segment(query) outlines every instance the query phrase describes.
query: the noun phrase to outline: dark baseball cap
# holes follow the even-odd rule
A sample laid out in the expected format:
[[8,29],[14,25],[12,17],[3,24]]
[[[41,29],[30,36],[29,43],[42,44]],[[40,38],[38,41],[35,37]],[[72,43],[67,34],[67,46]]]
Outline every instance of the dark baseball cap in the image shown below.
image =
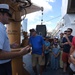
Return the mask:
[[35,29],[31,29],[28,31],[32,32],[36,32],[36,30]]

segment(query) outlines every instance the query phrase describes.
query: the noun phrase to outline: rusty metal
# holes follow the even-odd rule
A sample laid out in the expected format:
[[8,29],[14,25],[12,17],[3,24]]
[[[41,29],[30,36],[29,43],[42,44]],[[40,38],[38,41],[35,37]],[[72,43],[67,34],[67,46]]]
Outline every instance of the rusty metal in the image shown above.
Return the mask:
[[2,4],[8,4],[10,8],[10,10],[12,14],[12,16],[11,20],[17,22],[21,22],[23,20],[19,19],[16,19],[16,13],[19,12],[20,12],[20,18],[21,16],[26,14],[25,9],[26,8],[31,6],[31,4],[30,0],[23,0],[25,1],[17,0],[0,0],[0,4],[4,3]]

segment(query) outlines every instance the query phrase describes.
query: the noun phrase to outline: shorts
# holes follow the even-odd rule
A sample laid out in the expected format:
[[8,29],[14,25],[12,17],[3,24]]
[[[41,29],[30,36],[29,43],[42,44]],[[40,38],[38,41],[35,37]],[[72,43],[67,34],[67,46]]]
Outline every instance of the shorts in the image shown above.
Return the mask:
[[42,66],[45,65],[45,57],[42,57],[42,55],[34,54],[32,54],[32,65],[33,67],[37,65],[38,64]]
[[65,64],[66,63],[68,62],[69,54],[70,53],[67,53],[63,52],[62,55],[62,60]]

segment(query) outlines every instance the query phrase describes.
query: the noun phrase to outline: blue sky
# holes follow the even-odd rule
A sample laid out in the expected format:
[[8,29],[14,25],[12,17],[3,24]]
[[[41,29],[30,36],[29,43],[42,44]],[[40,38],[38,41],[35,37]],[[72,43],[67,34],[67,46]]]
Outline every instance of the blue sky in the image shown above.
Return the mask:
[[[31,1],[40,7],[43,7],[44,8],[43,15],[43,24],[45,24],[47,28],[48,31],[52,31],[56,26],[59,21],[60,21],[61,17],[61,12],[62,0],[31,0]],[[29,31],[29,29],[34,28],[36,28],[36,25],[41,24],[41,17],[42,19],[41,11],[36,11],[38,12],[31,13],[26,15],[26,17],[28,20],[27,27],[27,31]]]

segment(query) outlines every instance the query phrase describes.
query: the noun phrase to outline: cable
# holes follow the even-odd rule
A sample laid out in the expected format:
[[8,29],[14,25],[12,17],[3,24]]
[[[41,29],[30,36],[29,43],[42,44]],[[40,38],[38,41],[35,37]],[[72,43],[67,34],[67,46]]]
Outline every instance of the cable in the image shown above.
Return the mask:
[[24,15],[23,19],[19,20],[16,20],[12,18],[8,19],[11,20],[15,22],[20,22],[25,19],[27,13],[26,9],[24,9],[25,13],[24,11]]
[[16,2],[24,3],[24,5],[20,7],[25,8],[30,7],[32,4],[30,0],[20,1],[22,0],[16,0]]
[[[53,20],[60,17],[62,15],[58,15],[60,16],[57,16],[49,20],[45,21],[46,22]],[[44,22],[43,21],[43,23],[44,23]]]
[[[16,22],[20,22],[25,19],[27,12],[25,8],[30,7],[32,4],[30,0],[11,0],[18,3],[19,4],[20,4],[18,8],[19,12],[20,11],[24,10],[24,15],[23,19],[18,20],[11,18],[9,19]],[[15,11],[14,7],[13,10]]]

